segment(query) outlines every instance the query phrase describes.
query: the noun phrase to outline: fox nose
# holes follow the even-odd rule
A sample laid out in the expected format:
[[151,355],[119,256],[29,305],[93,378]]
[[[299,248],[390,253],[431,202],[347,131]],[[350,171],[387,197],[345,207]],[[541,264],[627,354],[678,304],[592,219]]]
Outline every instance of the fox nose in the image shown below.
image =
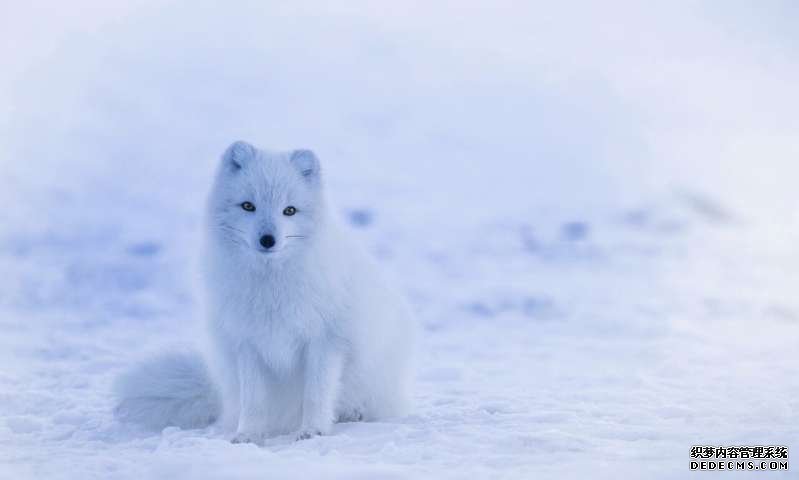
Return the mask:
[[270,235],[263,235],[260,239],[260,243],[264,248],[268,249],[274,246],[276,242],[274,236]]

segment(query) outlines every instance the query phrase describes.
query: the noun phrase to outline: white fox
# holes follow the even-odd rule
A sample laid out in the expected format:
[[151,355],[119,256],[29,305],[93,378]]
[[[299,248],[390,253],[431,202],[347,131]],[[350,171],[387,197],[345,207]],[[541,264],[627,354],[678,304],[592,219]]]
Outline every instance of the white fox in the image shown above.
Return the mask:
[[334,421],[371,420],[404,414],[408,406],[415,324],[404,300],[386,286],[369,258],[348,238],[328,210],[323,193],[320,165],[312,151],[273,152],[260,150],[244,142],[234,142],[224,153],[208,203],[206,269],[210,336],[213,353],[207,370],[200,354],[170,353],[142,364],[118,379],[116,391],[120,401],[115,411],[120,418],[158,429],[171,425],[187,428],[203,427],[218,420],[225,429],[235,430],[233,442],[261,442],[266,437],[294,432],[298,439],[329,433]]

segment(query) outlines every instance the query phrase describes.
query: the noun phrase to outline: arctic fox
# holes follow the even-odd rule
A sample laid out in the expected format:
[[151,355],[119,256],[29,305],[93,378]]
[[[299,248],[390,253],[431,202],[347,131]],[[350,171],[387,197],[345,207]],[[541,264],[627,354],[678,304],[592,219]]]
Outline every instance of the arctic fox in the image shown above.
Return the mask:
[[298,440],[329,433],[334,422],[366,420],[402,415],[408,405],[413,346],[416,326],[403,299],[386,286],[368,257],[348,238],[326,206],[319,162],[315,154],[308,150],[277,152],[262,150],[242,141],[233,143],[223,154],[207,206],[207,244],[205,256],[211,354],[207,369],[201,355],[193,353],[169,353],[141,365],[119,378],[116,389],[119,403],[115,411],[120,418],[158,429],[171,425],[187,428],[203,427],[217,421],[228,431],[235,431],[232,442],[259,442],[268,437],[293,432]]

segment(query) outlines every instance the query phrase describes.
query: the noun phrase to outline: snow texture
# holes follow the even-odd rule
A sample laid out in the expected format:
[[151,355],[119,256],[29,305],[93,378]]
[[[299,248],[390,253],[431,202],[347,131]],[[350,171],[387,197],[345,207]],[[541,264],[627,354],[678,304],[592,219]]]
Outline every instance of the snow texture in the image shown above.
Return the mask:
[[[0,203],[0,479],[263,478],[687,478],[690,445],[785,445],[799,449],[799,300],[796,296],[799,228],[795,179],[799,177],[799,47],[796,2],[182,2],[5,2],[0,8]],[[114,418],[113,380],[135,361],[203,344],[202,304],[197,272],[204,200],[220,153],[235,138],[278,149],[311,148],[318,154],[335,208],[407,296],[424,326],[412,415],[379,422],[337,424],[330,435],[299,442],[277,436],[262,447],[234,444],[214,426],[195,429],[166,428],[154,434]],[[701,478],[761,478],[762,472],[700,473]]]

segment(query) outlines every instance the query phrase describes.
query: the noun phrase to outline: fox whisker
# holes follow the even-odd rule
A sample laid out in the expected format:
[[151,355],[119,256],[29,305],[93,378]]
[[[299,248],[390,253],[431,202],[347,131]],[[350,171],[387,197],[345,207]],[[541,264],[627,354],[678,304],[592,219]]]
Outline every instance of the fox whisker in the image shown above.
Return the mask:
[[228,225],[221,224],[219,227],[225,229],[234,231],[242,233],[247,233],[242,230]]

